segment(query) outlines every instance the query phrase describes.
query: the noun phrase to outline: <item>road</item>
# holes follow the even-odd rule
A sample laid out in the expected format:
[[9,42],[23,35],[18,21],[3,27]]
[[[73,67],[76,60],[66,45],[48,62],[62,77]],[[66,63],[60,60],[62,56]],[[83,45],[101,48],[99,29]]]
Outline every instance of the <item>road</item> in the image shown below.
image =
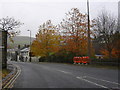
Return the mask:
[[91,67],[84,67],[76,65],[63,64],[53,63],[43,63],[35,64],[37,63],[19,62],[11,62],[14,64],[18,65],[21,69],[21,73],[15,82],[14,87],[15,88],[118,88],[118,87],[120,84],[118,84],[118,70],[106,69]]

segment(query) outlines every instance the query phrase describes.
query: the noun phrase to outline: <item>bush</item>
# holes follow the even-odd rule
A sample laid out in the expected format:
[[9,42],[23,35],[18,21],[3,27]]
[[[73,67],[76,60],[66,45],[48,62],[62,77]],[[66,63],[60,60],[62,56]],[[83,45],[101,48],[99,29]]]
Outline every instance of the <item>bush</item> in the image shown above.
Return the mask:
[[41,57],[40,59],[39,57],[39,62],[44,62],[45,61],[45,57]]
[[41,61],[52,62],[65,63],[73,63],[73,58],[75,55],[75,54],[70,52],[66,53],[64,52],[60,52],[55,54],[54,54],[47,57],[42,57],[38,60],[40,61],[43,62]]

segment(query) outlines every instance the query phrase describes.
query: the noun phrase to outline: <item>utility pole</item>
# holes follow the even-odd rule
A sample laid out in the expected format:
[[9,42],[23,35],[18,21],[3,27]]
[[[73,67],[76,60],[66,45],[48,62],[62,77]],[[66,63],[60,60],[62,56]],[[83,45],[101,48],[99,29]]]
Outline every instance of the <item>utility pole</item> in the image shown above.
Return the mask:
[[88,18],[88,56],[91,57],[91,47],[90,34],[90,24],[89,11],[89,0],[87,0],[87,6]]
[[26,30],[29,31],[30,31],[30,51],[29,56],[30,56],[29,60],[31,63],[31,30]]

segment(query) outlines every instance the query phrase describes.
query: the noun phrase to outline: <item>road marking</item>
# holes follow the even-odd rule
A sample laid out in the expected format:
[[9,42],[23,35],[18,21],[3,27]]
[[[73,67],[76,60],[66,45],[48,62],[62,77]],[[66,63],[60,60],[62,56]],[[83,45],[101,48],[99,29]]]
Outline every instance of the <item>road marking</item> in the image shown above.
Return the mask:
[[72,73],[64,71],[62,70],[56,70],[62,72],[66,74],[70,74]]
[[12,79],[2,88],[12,88],[13,86],[13,84],[18,77],[20,75],[21,71],[20,67],[14,64],[14,66],[15,66],[18,68],[18,72],[16,73],[14,77],[12,77]]
[[106,80],[94,78],[95,77],[85,76],[83,77],[87,78],[85,77],[92,78],[93,79],[102,81],[107,82],[114,84],[120,85],[119,83],[114,82]]
[[96,83],[83,78],[84,77],[75,77],[78,79],[83,80],[87,82],[95,85],[103,88],[109,88],[107,87]]
[[19,66],[17,64],[16,66],[18,69],[18,74],[12,82],[10,86],[7,88],[12,88],[13,87],[13,83],[14,83],[21,73],[21,70]]

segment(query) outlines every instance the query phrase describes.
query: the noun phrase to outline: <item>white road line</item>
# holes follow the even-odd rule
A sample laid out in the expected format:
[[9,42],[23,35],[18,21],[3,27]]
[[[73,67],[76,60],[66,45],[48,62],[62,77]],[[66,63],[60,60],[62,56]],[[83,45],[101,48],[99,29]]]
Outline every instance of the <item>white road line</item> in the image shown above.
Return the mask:
[[70,74],[72,73],[64,71],[62,70],[56,70],[62,72],[66,74]]
[[87,82],[95,85],[103,88],[108,88],[108,87],[98,84],[94,82],[88,80],[81,77],[75,77],[78,79],[83,80]]
[[98,80],[110,83],[120,85],[119,83],[114,82],[106,80],[94,78],[95,77],[85,76],[86,79],[87,77],[90,78],[97,80]]

